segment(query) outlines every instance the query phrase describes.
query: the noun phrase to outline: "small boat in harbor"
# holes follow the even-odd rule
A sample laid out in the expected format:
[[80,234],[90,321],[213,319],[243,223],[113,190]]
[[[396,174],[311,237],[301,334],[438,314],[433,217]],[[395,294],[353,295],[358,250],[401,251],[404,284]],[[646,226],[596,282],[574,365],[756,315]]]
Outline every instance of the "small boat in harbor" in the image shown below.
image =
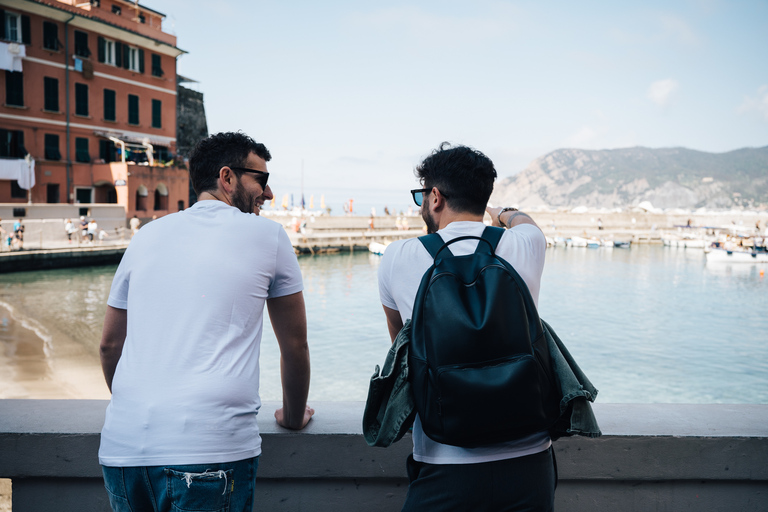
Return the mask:
[[377,242],[371,242],[368,247],[369,251],[370,252],[377,255],[383,255],[388,245],[389,244],[384,244]]
[[707,262],[745,263],[768,263],[768,252],[763,251],[735,250],[731,250],[724,248],[711,247],[705,252]]
[[619,248],[630,248],[631,246],[631,241],[621,241],[617,240],[613,242],[614,247]]

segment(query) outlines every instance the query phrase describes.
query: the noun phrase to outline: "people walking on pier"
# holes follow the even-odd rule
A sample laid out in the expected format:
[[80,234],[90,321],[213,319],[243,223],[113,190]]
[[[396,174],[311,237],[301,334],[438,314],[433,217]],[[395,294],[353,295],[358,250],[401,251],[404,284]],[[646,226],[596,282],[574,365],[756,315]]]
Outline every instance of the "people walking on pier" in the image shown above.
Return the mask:
[[13,243],[17,250],[23,250],[24,240],[24,235],[25,227],[21,218],[18,218],[13,227],[14,232],[14,236]]
[[85,217],[86,216],[81,216],[79,225],[80,227],[80,241],[82,242],[86,241],[88,232],[88,222]]
[[141,224],[141,222],[136,215],[132,215],[134,216],[130,219],[129,224],[131,231],[131,237],[133,237],[138,231]]
[[[553,509],[556,478],[550,435],[545,431],[478,447],[462,447],[441,443],[427,436],[418,414],[413,426],[413,452],[406,463],[410,484],[403,510],[536,510],[549,511]],[[464,146],[450,147],[443,144],[415,169],[423,188],[412,192],[429,232],[439,234],[444,242],[466,236],[479,237],[484,231],[483,217],[487,210],[493,221],[493,225],[506,228],[496,247],[496,253],[514,267],[526,284],[535,303],[538,299],[546,246],[544,234],[529,216],[512,208],[486,207],[497,173],[491,160],[480,152]],[[382,257],[379,269],[379,289],[389,332],[393,342],[408,319],[412,318],[414,305],[422,277],[435,261],[420,240],[412,238],[393,242]],[[472,253],[478,242],[466,240],[452,245],[447,249],[459,256]],[[448,397],[460,404],[462,399]]]
[[280,224],[259,216],[261,206],[273,197],[268,181],[267,162],[272,158],[266,147],[240,132],[215,134],[197,143],[189,159],[190,179],[199,200],[193,206],[144,225],[130,243],[117,270],[109,296],[100,349],[103,372],[112,394],[101,436],[99,459],[113,509],[122,511],[126,501],[135,510],[251,510],[261,444],[257,417],[261,404],[259,393],[259,358],[265,304],[280,348],[283,404],[275,413],[277,424],[290,429],[304,429],[315,411],[306,405],[310,371],[302,277],[290,240]]

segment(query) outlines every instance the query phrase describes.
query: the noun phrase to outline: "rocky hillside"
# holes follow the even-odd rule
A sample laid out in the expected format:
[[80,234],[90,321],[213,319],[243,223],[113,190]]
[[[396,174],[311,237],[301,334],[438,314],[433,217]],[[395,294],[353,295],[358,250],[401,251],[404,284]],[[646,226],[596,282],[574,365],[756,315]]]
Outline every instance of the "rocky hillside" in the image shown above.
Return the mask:
[[522,172],[497,182],[491,201],[495,204],[516,205],[523,207],[547,206],[554,207],[630,207],[647,200],[656,208],[754,208],[768,205],[768,146],[761,148],[748,148],[717,154],[679,148],[654,149],[641,147],[607,150],[559,149],[535,160]]

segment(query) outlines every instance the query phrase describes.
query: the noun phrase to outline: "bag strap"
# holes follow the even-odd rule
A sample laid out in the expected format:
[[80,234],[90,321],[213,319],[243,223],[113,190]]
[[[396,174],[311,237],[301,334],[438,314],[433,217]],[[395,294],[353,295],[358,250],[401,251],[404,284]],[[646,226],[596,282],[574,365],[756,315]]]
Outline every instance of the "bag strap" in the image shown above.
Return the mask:
[[[494,253],[505,231],[505,228],[490,226],[486,226],[484,230],[482,235],[482,239],[486,240],[491,246]],[[479,252],[481,244],[478,243],[478,247],[477,247],[475,252]]]
[[437,254],[443,246],[444,244],[442,237],[436,233],[432,233],[434,234],[425,235],[418,238],[433,258],[434,260],[437,256]]
[[[439,234],[435,233],[418,237],[421,242],[433,258],[436,259],[440,251],[449,245],[462,240],[472,239],[483,240],[490,246],[491,254],[495,254],[496,248],[505,230],[499,227],[486,226],[481,237],[471,236],[464,236],[445,242]],[[479,242],[474,253],[479,253],[485,249],[485,244]]]

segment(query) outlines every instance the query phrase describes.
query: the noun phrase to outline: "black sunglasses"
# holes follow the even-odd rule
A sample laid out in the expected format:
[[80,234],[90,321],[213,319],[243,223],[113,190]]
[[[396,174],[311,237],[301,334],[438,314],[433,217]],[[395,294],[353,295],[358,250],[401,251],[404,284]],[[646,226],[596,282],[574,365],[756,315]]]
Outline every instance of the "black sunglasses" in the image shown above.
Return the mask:
[[259,183],[261,185],[262,189],[266,188],[269,176],[268,172],[253,169],[238,167],[229,166],[230,169],[242,172],[254,173],[258,175],[254,177]]
[[[421,207],[423,202],[424,196],[432,190],[432,188],[424,188],[422,189],[414,189],[410,191],[413,197],[414,202],[417,206]],[[446,194],[441,192],[442,196],[447,199],[449,198]]]

